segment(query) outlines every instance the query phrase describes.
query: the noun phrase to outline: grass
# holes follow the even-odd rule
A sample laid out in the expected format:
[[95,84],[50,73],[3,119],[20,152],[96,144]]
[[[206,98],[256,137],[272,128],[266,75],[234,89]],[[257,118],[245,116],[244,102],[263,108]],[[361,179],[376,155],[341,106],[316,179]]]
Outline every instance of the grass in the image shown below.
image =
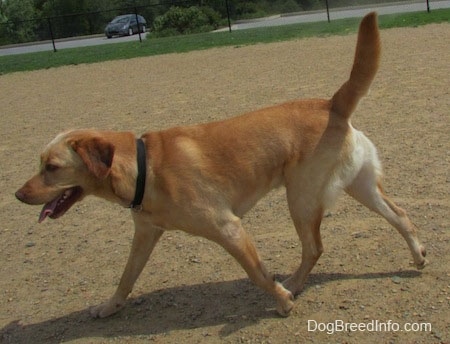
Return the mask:
[[[240,30],[229,32],[208,33],[182,36],[146,39],[142,43],[136,42],[129,42],[60,50],[55,53],[51,51],[5,56],[0,56],[0,75],[20,71],[26,71],[51,68],[67,65],[73,65],[131,58],[206,49],[225,46],[238,46],[319,36],[340,35],[356,32],[360,19],[355,17],[349,19],[335,20],[330,23],[324,22],[298,24],[274,27]],[[397,27],[413,27],[433,23],[450,22],[450,8],[440,10],[434,10],[430,13],[420,12],[379,16],[379,25],[381,29]]]

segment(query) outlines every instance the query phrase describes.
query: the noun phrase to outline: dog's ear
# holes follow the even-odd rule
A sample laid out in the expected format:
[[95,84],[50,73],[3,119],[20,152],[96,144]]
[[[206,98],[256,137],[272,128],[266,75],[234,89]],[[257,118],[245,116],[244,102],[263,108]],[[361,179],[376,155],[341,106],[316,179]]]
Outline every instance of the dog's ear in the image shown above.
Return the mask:
[[98,137],[86,138],[75,140],[70,142],[72,149],[79,155],[91,173],[95,175],[98,178],[106,178],[110,172],[114,154],[114,146],[102,138]]

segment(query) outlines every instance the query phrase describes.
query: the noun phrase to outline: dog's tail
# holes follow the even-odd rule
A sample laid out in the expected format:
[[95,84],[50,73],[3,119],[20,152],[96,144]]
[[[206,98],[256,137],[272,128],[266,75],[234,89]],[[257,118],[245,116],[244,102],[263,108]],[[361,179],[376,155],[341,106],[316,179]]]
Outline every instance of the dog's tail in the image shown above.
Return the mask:
[[380,45],[380,39],[377,21],[377,14],[373,12],[364,17],[360,24],[354,61],[350,77],[333,96],[331,101],[332,103],[331,110],[342,117],[349,118],[355,109],[359,101],[368,91],[378,69],[381,48]]

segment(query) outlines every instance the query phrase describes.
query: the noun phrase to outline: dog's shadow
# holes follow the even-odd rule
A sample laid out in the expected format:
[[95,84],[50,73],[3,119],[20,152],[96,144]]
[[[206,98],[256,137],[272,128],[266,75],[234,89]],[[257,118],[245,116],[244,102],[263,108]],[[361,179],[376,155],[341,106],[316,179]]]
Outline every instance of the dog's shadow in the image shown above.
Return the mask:
[[[258,322],[263,319],[276,317],[274,300],[256,287],[247,279],[241,279],[232,281],[216,282],[182,286],[154,291],[128,300],[125,308],[117,314],[105,319],[91,319],[88,309],[79,311],[60,317],[29,325],[21,325],[19,320],[11,322],[0,330],[0,343],[60,343],[83,338],[97,337],[110,338],[125,336],[149,336],[165,333],[176,330],[199,328],[205,328],[203,335],[208,336],[207,327],[222,325],[220,336],[225,337],[241,329]],[[319,285],[338,280],[363,279],[382,279],[397,276],[401,278],[413,278],[419,276],[421,272],[411,270],[405,271],[357,274],[335,273],[318,273],[310,275],[305,290],[314,285]],[[288,276],[277,276],[278,281]]]

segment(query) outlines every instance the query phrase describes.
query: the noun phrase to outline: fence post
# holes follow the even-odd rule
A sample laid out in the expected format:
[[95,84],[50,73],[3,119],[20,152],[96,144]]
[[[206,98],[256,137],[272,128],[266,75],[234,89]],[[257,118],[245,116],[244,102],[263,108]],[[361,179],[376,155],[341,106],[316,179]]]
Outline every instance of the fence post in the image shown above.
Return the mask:
[[427,8],[427,12],[430,13],[430,11],[429,0],[426,0]]
[[137,22],[138,33],[140,42],[142,43],[141,33],[140,29],[141,31],[141,27],[140,25],[138,16],[137,12],[137,8],[136,7],[134,8],[135,18]]
[[325,0],[326,4],[327,16],[328,23],[330,23],[330,18],[329,9],[329,5],[328,0]]
[[53,32],[50,18],[48,16],[47,20],[49,28],[49,30],[51,37],[53,47],[53,51],[56,52],[57,52],[57,50],[55,45],[55,41]]
[[228,22],[229,32],[231,33],[232,30],[231,27],[230,15],[229,6],[228,0],[225,0],[226,9]]

